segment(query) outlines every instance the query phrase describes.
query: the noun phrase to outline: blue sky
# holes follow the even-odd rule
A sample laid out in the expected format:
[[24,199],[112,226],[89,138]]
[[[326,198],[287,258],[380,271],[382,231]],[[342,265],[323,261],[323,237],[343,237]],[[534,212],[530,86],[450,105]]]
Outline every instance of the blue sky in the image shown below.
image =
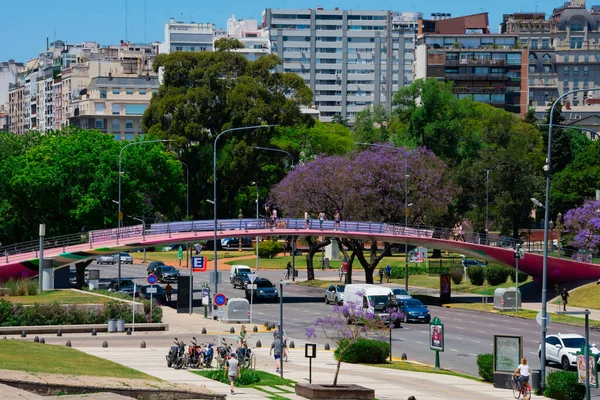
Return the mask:
[[[543,11],[548,15],[554,7],[561,5],[563,1],[508,0],[500,1],[490,0],[449,2],[440,0],[395,2],[390,0],[377,0],[368,2],[356,0],[339,1],[325,0],[315,3],[298,0],[239,0],[217,1],[179,0],[128,0],[128,39],[137,42],[164,40],[164,25],[171,16],[178,20],[213,23],[220,27],[225,27],[227,19],[234,13],[238,19],[254,18],[260,21],[262,11],[266,8],[289,8],[304,9],[320,5],[328,10],[336,7],[352,9],[390,9],[396,11],[421,11],[427,19],[434,12],[448,12],[455,16],[471,14],[488,11],[490,19],[490,28],[495,31],[502,19],[502,14],[523,11]],[[4,38],[0,51],[0,62],[12,58],[18,61],[26,61],[45,49],[46,38],[64,40],[70,43],[79,43],[85,41],[94,41],[104,44],[116,44],[125,37],[125,0],[62,0],[54,3],[43,0],[0,0],[0,37]],[[144,15],[144,3],[146,3],[146,25]]]

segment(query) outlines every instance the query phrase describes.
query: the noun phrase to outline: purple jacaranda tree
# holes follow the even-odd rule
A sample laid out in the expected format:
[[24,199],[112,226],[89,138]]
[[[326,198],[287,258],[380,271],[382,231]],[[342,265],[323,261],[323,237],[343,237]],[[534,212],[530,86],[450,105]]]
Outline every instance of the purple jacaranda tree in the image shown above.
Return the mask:
[[394,322],[399,321],[403,316],[402,312],[398,310],[397,304],[395,298],[391,298],[386,308],[387,318],[380,318],[368,309],[357,303],[353,302],[344,302],[343,306],[335,305],[333,308],[333,313],[322,317],[317,318],[314,325],[305,329],[308,339],[315,338],[319,335],[332,341],[338,350],[337,364],[333,382],[333,386],[337,386],[337,383],[343,356],[348,349],[361,338],[366,338],[368,334],[375,333],[389,332],[389,329],[394,329]]
[[581,207],[569,210],[564,217],[564,223],[565,229],[569,231],[570,237],[569,244],[581,250],[591,253],[597,253],[600,249],[600,200],[586,200]]
[[[405,148],[392,149],[384,148],[372,148],[365,151],[352,153],[345,156],[320,157],[309,163],[298,167],[272,189],[270,197],[287,215],[301,218],[307,209],[313,219],[323,210],[328,219],[332,219],[336,209],[340,212],[342,219],[360,221],[403,223],[405,210],[405,170],[407,161],[408,183],[408,202],[411,202],[409,224],[434,224],[447,212],[447,208],[457,191],[457,187],[449,176],[449,172],[445,164],[430,151],[424,148],[409,150]],[[389,244],[383,247],[381,254],[377,255],[377,244],[372,241],[370,258],[362,254],[364,241],[347,241],[343,242],[354,253],[364,269],[367,282],[372,283],[372,274],[383,255],[388,254]],[[307,256],[307,275],[309,280],[314,278],[314,274],[312,256],[324,245],[327,239],[309,240],[310,247]]]

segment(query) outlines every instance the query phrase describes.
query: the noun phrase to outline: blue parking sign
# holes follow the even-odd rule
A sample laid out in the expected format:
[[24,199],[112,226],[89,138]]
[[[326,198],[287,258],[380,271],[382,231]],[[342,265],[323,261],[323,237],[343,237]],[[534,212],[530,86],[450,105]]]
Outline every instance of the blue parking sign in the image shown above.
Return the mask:
[[199,256],[201,257],[192,257],[192,272],[206,272],[207,268],[206,257]]

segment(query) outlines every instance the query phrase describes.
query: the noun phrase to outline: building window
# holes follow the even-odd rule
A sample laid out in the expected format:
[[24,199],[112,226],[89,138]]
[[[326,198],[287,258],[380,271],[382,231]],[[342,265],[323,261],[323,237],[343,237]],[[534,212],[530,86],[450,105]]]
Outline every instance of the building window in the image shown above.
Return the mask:
[[535,58],[534,54],[530,54],[529,57],[529,62],[535,62]]
[[112,115],[120,115],[120,110],[121,108],[119,103],[113,103],[112,106]]
[[134,90],[132,89],[127,89],[126,92],[127,95],[132,95],[134,94]]
[[551,59],[549,55],[547,54],[546,53],[543,57],[543,62],[546,63],[550,63]]
[[147,104],[126,104],[125,107],[125,111],[126,115],[143,115],[147,107]]
[[532,65],[529,67],[529,71],[530,73],[534,73],[535,71],[535,66]]
[[120,94],[120,90],[118,89],[113,89],[112,92],[113,95],[118,95]]
[[573,32],[580,32],[584,30],[584,24],[582,20],[575,20],[570,23],[570,30]]
[[107,97],[107,90],[105,89],[100,89],[100,98],[102,99],[106,99]]
[[98,129],[103,129],[105,128],[104,124],[104,120],[102,119],[96,119],[95,122],[95,128]]
[[103,114],[105,110],[105,103],[95,103],[95,113],[98,114]]
[[569,68],[568,66],[564,66],[564,67],[563,71],[565,75],[569,75]]
[[118,133],[114,133],[114,138],[116,141],[120,141],[121,139],[121,135]]
[[550,66],[546,65],[544,67],[544,72],[546,73],[550,73]]
[[147,90],[145,89],[139,89],[139,95],[145,95],[147,94]]
[[190,51],[195,51],[195,47],[193,46],[191,46],[190,49]]
[[115,132],[119,132],[121,131],[120,120],[118,119],[113,119],[112,122],[112,131]]
[[542,49],[548,49],[550,46],[550,40],[548,39],[542,39]]
[[583,44],[583,37],[571,37],[570,42],[570,48],[573,49],[581,49]]
[[130,133],[126,133],[125,136],[125,140],[130,141],[132,141],[134,138],[134,134]]
[[573,75],[576,76],[577,76],[579,72],[579,68],[578,66],[574,66],[573,69]]
[[177,51],[183,51],[183,47],[181,46],[176,46],[175,49]]
[[583,74],[584,76],[588,76],[589,74],[589,68],[588,66],[584,66],[583,69]]
[[535,50],[538,49],[538,39],[531,39],[531,43],[530,48],[531,49]]
[[126,120],[125,123],[125,130],[128,131],[132,131],[134,128],[133,124],[134,126],[133,120]]

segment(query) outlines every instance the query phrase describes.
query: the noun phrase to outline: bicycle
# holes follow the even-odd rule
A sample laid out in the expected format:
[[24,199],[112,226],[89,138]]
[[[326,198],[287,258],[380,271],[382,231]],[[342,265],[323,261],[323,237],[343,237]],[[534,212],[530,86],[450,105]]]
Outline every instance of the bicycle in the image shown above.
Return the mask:
[[291,277],[291,272],[290,270],[286,270],[286,272],[284,274],[284,280],[289,280]]
[[518,384],[516,379],[513,379],[513,395],[515,399],[519,399],[522,394],[523,398],[528,400],[531,399],[531,387],[528,381],[523,382],[520,389],[519,390]]

